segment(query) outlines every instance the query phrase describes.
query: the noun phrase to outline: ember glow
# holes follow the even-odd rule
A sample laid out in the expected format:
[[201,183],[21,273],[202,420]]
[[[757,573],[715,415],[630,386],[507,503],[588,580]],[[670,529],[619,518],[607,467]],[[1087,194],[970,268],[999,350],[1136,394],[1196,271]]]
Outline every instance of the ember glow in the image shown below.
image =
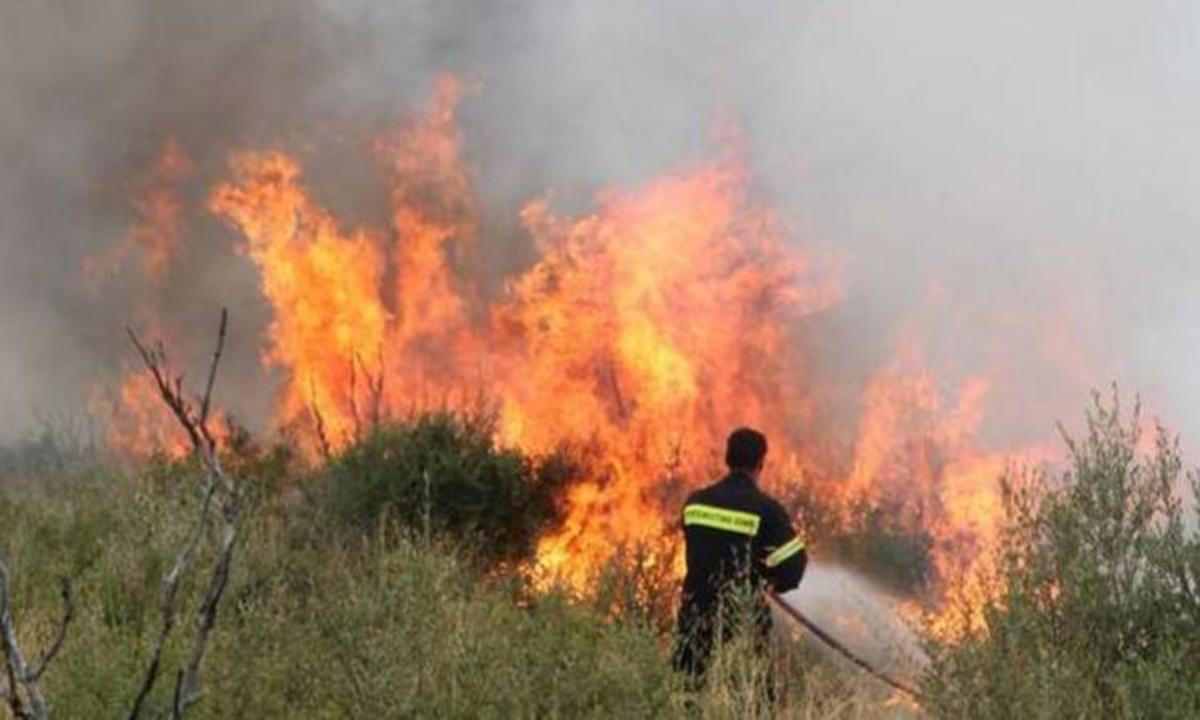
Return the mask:
[[[391,222],[386,228],[352,228],[324,208],[308,186],[300,161],[280,151],[241,151],[230,158],[227,175],[209,194],[208,209],[239,233],[239,251],[256,268],[261,296],[272,312],[261,355],[264,366],[281,380],[274,424],[297,432],[312,456],[352,444],[371,424],[415,410],[494,408],[500,442],[540,455],[565,445],[586,449],[588,473],[568,492],[566,522],[539,542],[539,569],[581,584],[621,545],[671,546],[681,495],[720,472],[720,450],[728,430],[743,424],[761,428],[771,437],[771,487],[786,499],[803,490],[830,499],[832,508],[862,498],[893,501],[906,509],[906,522],[931,534],[936,575],[942,580],[973,572],[996,536],[1000,511],[995,483],[1008,458],[1036,451],[1019,448],[989,451],[978,442],[991,387],[986,371],[946,389],[909,342],[863,383],[855,438],[833,440],[824,417],[832,396],[815,372],[807,322],[835,308],[846,292],[836,256],[806,249],[772,211],[757,200],[734,133],[723,132],[710,158],[630,188],[604,190],[587,213],[564,218],[539,198],[526,203],[519,216],[539,257],[488,298],[472,252],[484,239],[455,113],[462,86],[445,76],[425,112],[372,146],[390,184]],[[136,448],[154,439],[146,433],[131,438]]]

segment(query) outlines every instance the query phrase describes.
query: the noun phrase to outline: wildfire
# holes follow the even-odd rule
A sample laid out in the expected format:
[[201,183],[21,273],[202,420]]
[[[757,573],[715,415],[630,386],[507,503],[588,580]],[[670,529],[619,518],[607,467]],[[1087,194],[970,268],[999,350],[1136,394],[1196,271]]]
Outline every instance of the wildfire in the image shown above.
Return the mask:
[[[183,245],[185,204],[180,195],[183,184],[194,172],[194,165],[180,143],[168,137],[151,166],[132,187],[131,204],[135,219],[132,229],[102,254],[84,258],[83,272],[93,291],[115,276],[131,253],[140,255],[142,274],[156,292],[163,289],[170,273],[172,262]],[[169,411],[164,407],[153,383],[139,368],[126,363],[126,371],[115,387],[96,386],[89,399],[89,412],[107,420],[107,440],[110,446],[128,453],[145,454],[156,450],[177,456],[186,452],[187,445],[173,428]],[[135,311],[136,323],[156,338],[170,338],[169,330],[161,320],[153,302],[143,300]]]
[[179,186],[193,174],[194,166],[180,144],[175,139],[166,139],[153,165],[133,187],[133,204],[137,219],[131,230],[118,242],[101,255],[86,258],[84,262],[84,275],[94,286],[114,275],[131,252],[140,254],[143,274],[159,287],[166,279],[171,262],[182,242],[184,205],[178,193]]
[[836,504],[860,497],[895,499],[905,510],[905,521],[930,531],[936,572],[943,578],[973,572],[996,536],[1000,511],[994,483],[1009,455],[984,451],[977,439],[990,389],[986,375],[969,378],[947,393],[909,344],[866,383],[851,457],[837,458],[821,434],[824,391],[812,370],[803,320],[834,308],[844,293],[836,261],[802,250],[772,211],[755,200],[736,140],[726,140],[714,157],[635,188],[599,193],[593,210],[578,217],[560,217],[542,199],[527,203],[520,215],[539,259],[507,282],[497,297],[485,298],[471,252],[484,238],[455,115],[462,87],[447,76],[424,113],[373,146],[391,184],[390,228],[349,228],[313,199],[298,161],[278,151],[234,154],[227,179],[212,190],[207,207],[239,232],[241,253],[256,267],[262,296],[272,311],[262,359],[282,380],[275,422],[313,439],[310,451],[339,449],[361,436],[365,427],[405,410],[468,408],[482,396],[497,410],[499,441],[537,454],[565,445],[588,448],[589,475],[571,487],[564,526],[541,540],[538,553],[542,568],[580,582],[621,545],[672,543],[681,494],[718,473],[721,442],[731,428],[749,423],[769,434],[774,490],[818,490]]
[[378,239],[362,231],[343,233],[329,214],[312,203],[299,182],[300,169],[294,161],[279,153],[241,154],[232,161],[234,183],[218,187],[209,206],[235,223],[247,238],[241,250],[259,267],[261,291],[274,310],[264,362],[285,369],[278,421],[286,426],[315,412],[338,445],[352,440],[353,419],[349,411],[355,402],[356,384],[349,381],[362,360],[361,352],[383,348],[390,314],[378,292],[385,263]]
[[541,542],[542,556],[556,564],[567,558],[587,570],[622,543],[656,545],[676,521],[667,481],[711,476],[718,466],[713,455],[732,426],[758,424],[780,439],[781,455],[797,452],[786,440],[810,407],[795,372],[803,364],[791,329],[799,317],[820,311],[836,301],[839,285],[790,247],[769,212],[752,204],[746,193],[746,173],[731,152],[690,171],[653,182],[636,192],[604,194],[595,213],[572,221],[554,218],[540,202],[525,207],[525,223],[545,253],[539,263],[509,285],[509,296],[494,314],[499,335],[503,435],[510,443],[542,450],[570,438],[586,438],[602,447],[607,466],[603,475],[574,489],[566,528]]
[[[930,535],[933,570],[939,594],[952,590],[954,603],[976,608],[989,596],[994,569],[992,552],[1000,538],[1004,513],[997,480],[1012,466],[1048,461],[1054,453],[1045,445],[991,452],[981,449],[978,440],[991,383],[983,374],[967,378],[950,397],[939,391],[937,380],[925,364],[916,342],[908,338],[889,363],[877,373],[866,386],[852,469],[844,487],[848,497],[868,497],[896,503],[911,515],[901,519],[910,527],[923,529]],[[945,636],[953,636],[962,628],[957,618],[937,617],[933,629]],[[913,615],[924,609],[914,606]]]

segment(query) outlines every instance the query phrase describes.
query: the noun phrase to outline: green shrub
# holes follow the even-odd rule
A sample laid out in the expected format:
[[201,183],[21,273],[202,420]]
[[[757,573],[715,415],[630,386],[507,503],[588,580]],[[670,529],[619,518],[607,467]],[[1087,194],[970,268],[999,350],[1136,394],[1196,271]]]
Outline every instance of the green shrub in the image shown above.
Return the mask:
[[[1125,422],[1115,395],[1110,404],[1097,400],[1087,417],[1087,433],[1080,441],[1064,435],[1072,463],[1056,484],[1038,470],[1003,481],[1008,524],[999,558],[999,595],[972,617],[964,615],[964,636],[958,643],[931,641],[932,664],[925,686],[932,714],[942,717],[1008,718],[1109,717],[1195,718],[1200,714],[1200,535],[1187,529],[1180,495],[1185,485],[1177,442],[1158,427],[1152,452],[1140,456],[1139,412]],[[1192,495],[1200,498],[1200,482],[1192,474]]]
[[[330,518],[303,513],[307,505],[285,495],[274,502],[247,502],[233,572],[202,669],[202,696],[189,718],[504,717],[741,718],[767,710],[786,718],[853,718],[895,716],[877,687],[811,657],[791,674],[776,704],[764,709],[758,684],[766,671],[735,646],[701,694],[687,692],[669,666],[667,638],[653,621],[662,617],[661,599],[673,598],[676,581],[665,573],[666,561],[642,548],[615,559],[602,586],[586,599],[532,588],[495,570],[484,573],[469,553],[475,546],[421,528],[443,522],[435,503],[399,528],[402,515],[383,508],[368,531],[350,532],[313,522]],[[160,583],[197,514],[199,469],[194,462],[157,458],[133,473],[100,468],[65,479],[45,477],[0,491],[0,553],[14,574],[13,609],[24,649],[35,657],[47,646],[59,617],[58,576],[72,576],[77,610],[61,653],[41,682],[55,718],[121,717],[130,706],[159,626]],[[170,700],[170,673],[179,667],[194,625],[212,546],[206,542],[180,589],[181,621],[163,656],[165,674],[151,697],[149,716],[157,716]],[[227,458],[228,466],[260,479],[263,499],[287,481],[288,463],[275,450],[242,448]],[[558,459],[520,464],[528,482],[536,472],[565,474],[571,466]],[[404,427],[428,446],[434,444],[413,422]],[[486,464],[492,455],[512,456],[494,452],[465,455]]]
[[381,427],[331,460],[320,481],[319,500],[339,526],[370,532],[382,518],[425,532],[471,540],[485,562],[520,560],[532,551],[539,535],[559,518],[557,501],[560,491],[571,478],[571,465],[559,456],[535,461],[515,450],[497,447],[492,424],[483,419],[436,413]]
[[[211,690],[204,717],[649,717],[663,714],[671,701],[671,677],[651,636],[637,626],[598,622],[596,617],[558,595],[521,608],[504,589],[483,582],[469,562],[457,556],[456,549],[418,538],[378,535],[357,545],[331,544],[315,551],[281,557],[271,539],[248,549],[258,558],[232,589],[238,599],[225,627],[219,627],[210,669]],[[253,581],[259,586],[248,596],[242,591]]]
[[[604,618],[560,594],[519,598],[503,584],[488,582],[458,547],[384,528],[364,537],[329,536],[319,542],[295,544],[298,519],[248,507],[237,561],[203,669],[204,696],[189,718],[263,717],[655,717],[671,714],[677,687],[654,634],[643,625]],[[42,497],[39,492],[0,502],[0,550],[14,574],[14,611],[26,649],[35,657],[45,646],[58,615],[57,575],[70,570],[76,586],[76,615],[62,652],[42,682],[55,718],[120,717],[129,706],[158,626],[158,586],[195,508],[174,498],[187,493],[164,482],[161,467],[155,473],[111,482],[96,477],[68,496]],[[180,627],[163,657],[167,668],[178,667],[202,592],[200,572],[185,577]],[[150,700],[156,714],[168,701],[171,682],[163,680]],[[82,545],[92,549],[85,564],[74,565]]]

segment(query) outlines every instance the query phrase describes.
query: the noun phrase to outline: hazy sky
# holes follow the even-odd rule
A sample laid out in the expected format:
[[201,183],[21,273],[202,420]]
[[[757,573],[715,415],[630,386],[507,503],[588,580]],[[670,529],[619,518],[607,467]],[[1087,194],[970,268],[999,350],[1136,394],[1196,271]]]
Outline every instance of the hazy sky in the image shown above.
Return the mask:
[[[35,415],[77,407],[89,384],[126,354],[121,334],[139,288],[128,279],[96,292],[82,287],[80,260],[119,238],[131,223],[130,184],[172,133],[198,160],[193,202],[220,173],[227,152],[238,147],[286,146],[304,154],[323,200],[348,216],[371,218],[384,198],[364,142],[426,99],[431,78],[442,70],[459,72],[475,86],[461,108],[467,147],[494,237],[513,230],[520,202],[548,191],[564,210],[579,210],[598,187],[640,182],[705,156],[714,117],[727,112],[741,124],[757,189],[793,225],[798,242],[829,248],[846,259],[847,301],[838,321],[839,343],[859,350],[864,366],[886,353],[897,327],[918,327],[940,364],[1001,367],[1059,412],[1065,403],[1080,407],[1087,385],[1117,380],[1196,443],[1200,437],[1200,210],[1193,200],[1200,189],[1200,6],[1193,2],[1081,0],[821,0],[810,2],[431,2],[155,0],[9,0],[0,7],[0,402],[0,433],[23,429]],[[233,305],[248,338],[233,351],[234,370],[251,371],[264,310],[254,304],[253,271],[233,253],[230,231],[198,210],[189,225],[187,268],[160,300],[173,316],[206,329],[219,298]],[[519,265],[511,243],[497,241],[483,251],[494,265]]]

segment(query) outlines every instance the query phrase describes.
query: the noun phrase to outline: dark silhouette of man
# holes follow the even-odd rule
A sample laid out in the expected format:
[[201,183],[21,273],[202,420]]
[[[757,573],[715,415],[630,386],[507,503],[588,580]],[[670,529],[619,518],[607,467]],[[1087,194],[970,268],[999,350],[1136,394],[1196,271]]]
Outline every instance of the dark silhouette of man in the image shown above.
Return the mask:
[[739,631],[755,632],[760,649],[764,649],[772,622],[764,591],[785,592],[799,586],[808,560],[804,541],[797,536],[782,505],[757,487],[767,452],[767,437],[752,428],[739,428],[728,437],[725,459],[730,472],[721,480],[689,495],[683,509],[683,526],[686,548],[686,568],[673,660],[674,666],[699,684],[707,671],[716,641],[729,642]]

